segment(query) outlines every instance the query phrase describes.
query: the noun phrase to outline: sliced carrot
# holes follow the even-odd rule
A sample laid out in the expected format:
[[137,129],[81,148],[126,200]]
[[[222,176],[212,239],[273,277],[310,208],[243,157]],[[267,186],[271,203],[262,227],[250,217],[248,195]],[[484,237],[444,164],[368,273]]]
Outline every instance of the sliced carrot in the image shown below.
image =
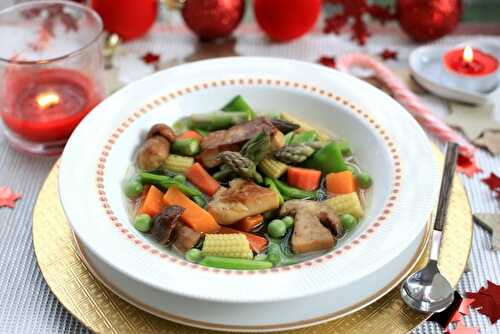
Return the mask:
[[313,169],[309,169],[296,167],[289,167],[287,173],[287,180],[289,185],[305,190],[315,190],[319,187],[319,183],[321,178],[321,171]]
[[186,173],[187,179],[204,192],[211,197],[218,190],[220,186],[218,182],[206,171],[200,163],[195,163],[190,167]]
[[224,226],[221,226],[221,227],[218,233],[223,234],[231,234],[240,233],[244,234],[249,242],[250,246],[254,252],[259,253],[261,253],[266,247],[268,242],[266,238],[251,233],[245,232],[243,232],[232,228]]
[[230,225],[234,228],[241,231],[246,232],[250,232],[263,223],[263,216],[259,214],[251,216],[249,216],[242,219],[234,224]]
[[176,140],[189,139],[195,139],[201,142],[203,138],[203,136],[197,132],[193,130],[189,130],[185,132],[178,136],[177,136]]
[[186,209],[181,216],[181,220],[188,225],[194,230],[198,232],[212,233],[217,232],[220,228],[213,216],[190,199],[183,193],[175,187],[170,187],[163,198],[163,203],[166,205],[177,205]]
[[147,214],[152,217],[156,216],[156,215],[160,214],[163,207],[164,206],[162,201],[163,193],[159,189],[154,186],[150,186],[139,210],[139,213],[143,213]]
[[345,171],[337,173],[331,173],[326,176],[326,186],[328,193],[335,194],[348,194],[356,191],[357,186],[356,185],[356,179],[351,171]]

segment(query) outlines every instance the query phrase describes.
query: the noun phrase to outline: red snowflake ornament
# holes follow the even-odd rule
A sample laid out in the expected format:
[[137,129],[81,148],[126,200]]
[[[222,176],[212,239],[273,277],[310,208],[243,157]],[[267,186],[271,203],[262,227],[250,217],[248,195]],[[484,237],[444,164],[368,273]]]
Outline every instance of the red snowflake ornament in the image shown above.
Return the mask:
[[459,154],[457,160],[457,171],[466,175],[470,177],[477,173],[482,172],[482,169],[478,166],[477,165],[473,156],[467,156],[460,153]]
[[384,49],[379,55],[384,60],[397,60],[398,56],[398,52],[393,50],[388,49]]
[[342,11],[326,18],[324,30],[325,33],[334,33],[338,34],[346,25],[351,24],[352,39],[356,41],[363,46],[370,35],[366,24],[362,17],[366,14],[383,24],[387,21],[395,18],[395,14],[392,13],[389,8],[376,4],[369,4],[367,0],[328,0],[332,4],[342,6]]
[[500,285],[497,285],[487,280],[487,288],[482,287],[478,292],[467,293],[467,297],[474,299],[474,303],[471,303],[471,307],[476,308],[481,313],[487,316],[490,320],[493,325],[500,319]]
[[333,68],[336,68],[336,59],[333,57],[323,56],[318,60],[318,64],[319,63],[325,66]]
[[21,197],[21,193],[14,193],[9,187],[5,186],[4,187],[0,187],[0,208],[5,207],[14,208],[15,204],[16,201]]
[[160,59],[160,55],[155,53],[149,52],[147,53],[140,58],[147,64],[154,64],[158,63]]
[[489,177],[485,178],[484,177],[481,181],[487,185],[490,189],[491,191],[495,192],[497,197],[500,198],[500,177],[498,177],[495,173],[491,172]]

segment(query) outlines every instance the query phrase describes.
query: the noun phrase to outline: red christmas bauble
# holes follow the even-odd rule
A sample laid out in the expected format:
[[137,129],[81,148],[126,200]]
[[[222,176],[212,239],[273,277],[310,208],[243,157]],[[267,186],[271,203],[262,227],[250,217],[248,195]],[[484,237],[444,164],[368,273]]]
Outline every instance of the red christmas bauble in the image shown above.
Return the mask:
[[401,27],[410,37],[419,42],[425,42],[440,38],[451,32],[457,25],[460,19],[462,12],[462,4],[461,0],[398,0],[397,5],[397,13],[399,22]]
[[230,35],[239,24],[243,16],[245,8],[245,0],[186,0],[182,9],[182,16],[187,26],[197,35],[202,39],[214,39],[224,37]]
[[125,41],[137,38],[142,36],[149,30],[156,20],[158,4],[156,0],[92,0],[91,5],[100,15],[104,24],[104,29],[109,32],[118,34]]
[[322,2],[321,0],[254,0],[254,9],[256,20],[261,29],[266,33],[268,37],[276,41],[289,41],[301,37],[313,28],[320,14]]

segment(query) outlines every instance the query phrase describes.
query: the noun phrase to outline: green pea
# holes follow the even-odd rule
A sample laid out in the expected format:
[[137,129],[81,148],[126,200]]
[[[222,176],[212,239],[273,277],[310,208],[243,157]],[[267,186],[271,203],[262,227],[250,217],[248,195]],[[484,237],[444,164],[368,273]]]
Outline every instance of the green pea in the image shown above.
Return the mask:
[[271,262],[274,266],[275,266],[281,263],[282,259],[281,258],[281,253],[280,246],[277,244],[270,244],[268,247],[267,261]]
[[153,224],[152,221],[151,217],[147,214],[140,214],[135,217],[134,224],[133,224],[135,228],[141,232],[145,233],[149,232]]
[[271,237],[275,238],[279,238],[283,237],[286,233],[287,228],[285,224],[282,220],[278,219],[275,219],[268,224],[267,229],[268,232]]
[[281,219],[285,225],[287,229],[291,228],[292,227],[294,223],[294,219],[290,216],[287,216]]
[[372,179],[370,175],[368,173],[364,172],[361,172],[356,175],[358,186],[363,189],[367,189],[367,188],[371,187],[372,183]]
[[195,263],[197,263],[202,260],[203,256],[201,250],[194,248],[192,248],[185,253],[185,259],[190,262]]
[[141,182],[134,177],[126,181],[124,185],[124,192],[127,197],[131,199],[134,199],[138,197],[142,194],[144,188]]
[[351,230],[355,228],[358,223],[358,220],[353,216],[349,214],[342,214],[340,218],[341,223],[345,230]]
[[178,182],[183,183],[187,182],[186,181],[186,177],[185,176],[181,174],[176,174],[178,175],[175,175],[173,179]]
[[255,261],[266,261],[267,259],[267,254],[261,253],[262,254],[257,254],[254,258]]

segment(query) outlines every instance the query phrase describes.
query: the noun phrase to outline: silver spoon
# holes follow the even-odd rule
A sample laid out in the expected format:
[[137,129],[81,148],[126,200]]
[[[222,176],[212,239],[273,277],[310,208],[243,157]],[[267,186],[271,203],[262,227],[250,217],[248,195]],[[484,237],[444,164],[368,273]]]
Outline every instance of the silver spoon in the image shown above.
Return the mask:
[[454,294],[454,290],[446,278],[440,272],[437,264],[442,233],[446,218],[450,192],[455,171],[458,149],[458,144],[449,142],[447,146],[437,210],[432,235],[432,243],[429,261],[426,267],[408,277],[401,287],[401,295],[406,304],[415,310],[428,313],[440,312],[447,308],[453,302]]

